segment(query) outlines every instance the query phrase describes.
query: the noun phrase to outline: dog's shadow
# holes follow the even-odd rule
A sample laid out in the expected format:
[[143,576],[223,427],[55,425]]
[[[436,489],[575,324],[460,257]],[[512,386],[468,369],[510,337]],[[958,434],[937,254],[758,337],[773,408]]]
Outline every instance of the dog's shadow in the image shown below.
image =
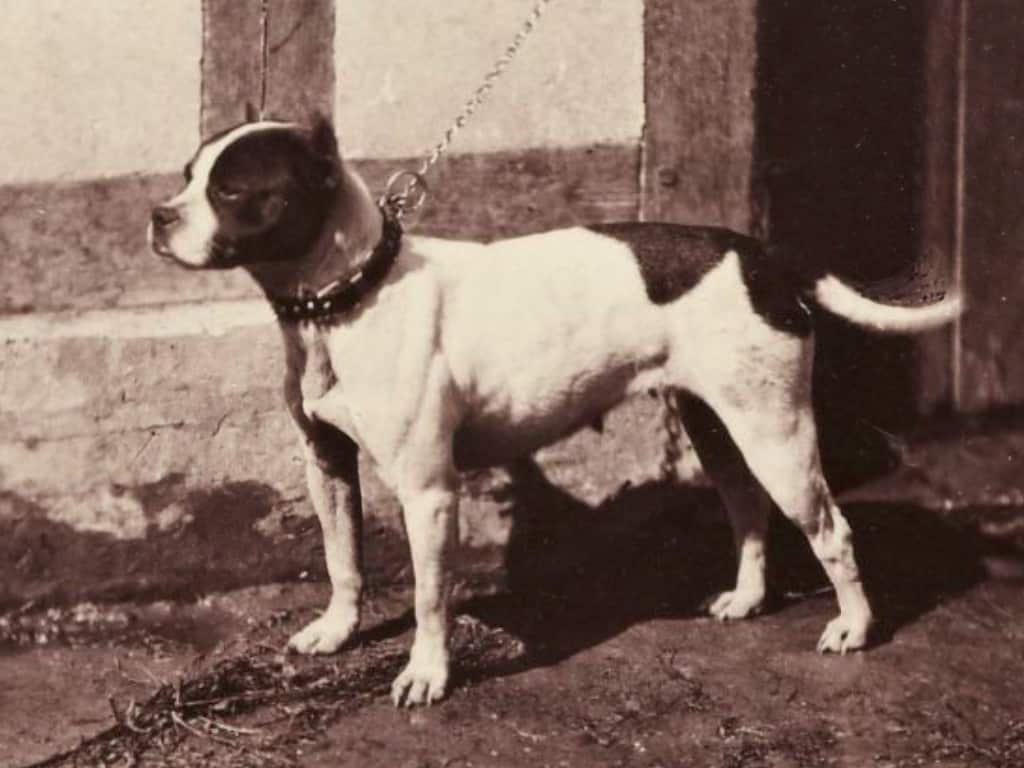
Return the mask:
[[[552,484],[535,465],[518,467],[508,511],[515,521],[506,556],[507,589],[497,594],[466,599],[458,609],[521,639],[527,652],[504,667],[489,669],[484,675],[502,675],[553,664],[616,636],[634,624],[657,618],[683,618],[704,615],[707,599],[733,585],[735,562],[730,527],[715,490],[659,481],[624,488],[595,508]],[[949,597],[969,588],[982,577],[979,561],[982,545],[977,536],[940,520],[933,512],[907,505],[859,503],[843,507],[854,531],[856,553],[879,620],[874,642],[884,643],[897,631]],[[771,523],[769,545],[770,612],[829,585],[803,536],[776,512]]]

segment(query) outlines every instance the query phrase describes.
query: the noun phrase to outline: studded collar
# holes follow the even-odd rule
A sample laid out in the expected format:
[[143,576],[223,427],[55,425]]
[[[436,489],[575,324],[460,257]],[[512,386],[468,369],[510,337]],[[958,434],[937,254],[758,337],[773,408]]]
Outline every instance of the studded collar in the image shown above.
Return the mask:
[[305,293],[297,297],[274,297],[270,299],[274,311],[281,321],[292,323],[311,320],[318,323],[325,323],[355,308],[384,280],[395,261],[400,250],[402,230],[399,220],[392,212],[382,207],[382,236],[365,263],[351,274],[333,281],[317,291]]

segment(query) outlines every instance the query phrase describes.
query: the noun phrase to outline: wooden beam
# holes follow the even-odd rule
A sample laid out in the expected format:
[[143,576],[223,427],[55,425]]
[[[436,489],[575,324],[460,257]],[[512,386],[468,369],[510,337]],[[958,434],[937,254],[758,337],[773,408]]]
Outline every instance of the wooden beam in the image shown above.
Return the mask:
[[722,225],[748,232],[752,224],[751,188],[754,142],[754,102],[757,31],[756,0],[723,0],[713,3],[680,3],[676,0],[647,0],[645,18],[645,87],[646,121],[644,141],[644,219]]
[[262,88],[261,21],[261,2],[230,0],[203,0],[203,47],[201,81],[201,134],[204,138],[242,121],[246,102],[259,106]]
[[335,0],[267,0],[265,112],[269,115],[291,120],[302,121],[313,111],[329,116],[333,115],[335,85],[334,58]]
[[[0,241],[4,246],[4,269],[0,271],[0,313],[135,306],[182,301],[240,298],[257,295],[248,277],[238,271],[189,271],[176,268],[149,253],[145,240],[145,225],[148,206],[171,195],[182,183],[180,174],[129,176],[64,184],[31,184],[0,187]],[[570,149],[541,149],[447,156],[430,180],[433,191],[420,218],[410,225],[414,232],[444,236],[489,239],[579,223],[624,219],[636,220],[639,205],[637,186],[640,152],[636,145],[597,145]],[[418,167],[418,157],[387,160],[356,159],[352,164],[363,174],[375,195],[381,192],[387,177],[397,169]],[[222,112],[229,125],[239,119]]]
[[1021,181],[1024,176],[1024,146],[1019,129],[1024,111],[1021,98],[1024,87],[1020,64],[1024,51],[1024,13],[1018,0],[988,0],[969,3],[966,61],[965,212],[963,270],[968,309],[961,323],[962,365],[962,408],[967,411],[985,411],[1024,403],[1024,356],[1021,352],[1021,337],[1024,332],[1024,303],[1020,300],[1024,286],[1024,197],[1021,193]]
[[[954,280],[953,255],[956,248],[957,196],[956,192],[959,90],[958,85],[958,69],[960,58],[959,10],[964,0],[932,0],[926,18],[924,62],[924,125],[920,213],[920,270],[928,284],[921,287],[927,291],[949,287]],[[948,407],[953,399],[954,356],[953,351],[955,328],[949,327],[921,337],[917,350],[920,390],[917,408],[924,414]]]
[[[559,227],[605,221],[636,220],[639,210],[637,181],[640,159],[640,147],[627,145],[595,145],[590,147],[559,149],[533,149],[475,154],[449,155],[437,166],[429,183],[433,191],[423,209],[423,215],[411,225],[412,231],[439,236],[480,239],[486,241]],[[356,160],[355,164],[375,194],[381,192],[388,177],[398,169],[418,167],[419,159],[409,158],[404,160]]]
[[201,134],[206,137],[242,121],[246,102],[250,102],[268,116],[301,121],[315,110],[328,115],[332,113],[334,94],[334,0],[263,0],[248,2],[234,0],[203,0],[204,40],[202,67]]

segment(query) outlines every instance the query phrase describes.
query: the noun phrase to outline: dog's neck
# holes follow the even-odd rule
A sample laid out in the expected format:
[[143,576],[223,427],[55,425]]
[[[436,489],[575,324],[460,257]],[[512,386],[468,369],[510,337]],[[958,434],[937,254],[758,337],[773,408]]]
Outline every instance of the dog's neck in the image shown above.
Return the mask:
[[383,226],[382,216],[363,180],[344,166],[320,235],[306,254],[290,254],[288,259],[249,265],[245,267],[269,298],[296,297],[320,291],[323,287],[350,273],[365,261],[381,238]]

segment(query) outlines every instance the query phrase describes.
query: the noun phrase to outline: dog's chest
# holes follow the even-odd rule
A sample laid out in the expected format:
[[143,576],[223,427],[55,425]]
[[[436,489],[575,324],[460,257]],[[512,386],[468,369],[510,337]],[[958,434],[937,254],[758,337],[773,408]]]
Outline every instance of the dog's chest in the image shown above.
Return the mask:
[[305,348],[306,358],[300,377],[300,386],[301,396],[304,401],[319,398],[335,385],[337,378],[331,363],[325,344],[319,339],[315,339]]
[[290,349],[289,364],[293,369],[295,396],[302,412],[308,414],[310,407],[316,407],[316,417],[343,432],[354,441],[378,464],[387,464],[395,457],[411,423],[427,418],[422,406],[434,384],[430,378],[431,361],[438,355],[431,307],[437,304],[435,294],[414,275],[383,287],[367,305],[328,324],[302,323],[292,327],[287,336]]
[[[338,377],[329,354],[327,340],[321,330],[313,325],[294,325],[285,327],[285,344],[288,369],[286,379],[286,399],[293,415],[303,423],[303,403],[318,399],[338,386]],[[350,435],[354,427],[345,408],[341,424],[336,422],[335,426]]]

